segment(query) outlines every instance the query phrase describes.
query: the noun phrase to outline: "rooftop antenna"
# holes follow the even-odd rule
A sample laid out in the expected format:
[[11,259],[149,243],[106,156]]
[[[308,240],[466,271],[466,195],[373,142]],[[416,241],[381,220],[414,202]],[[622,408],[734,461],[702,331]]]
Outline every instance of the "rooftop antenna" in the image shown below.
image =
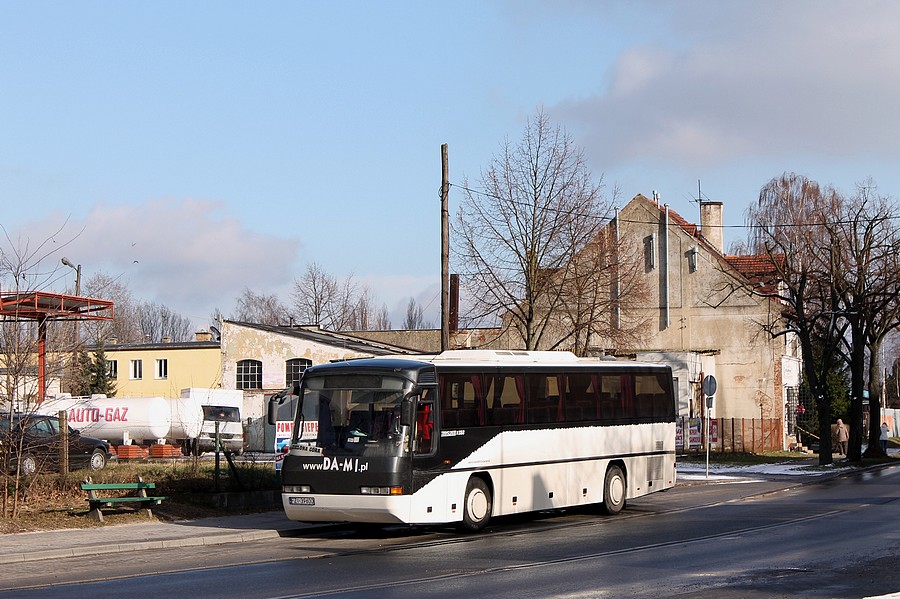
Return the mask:
[[702,180],[698,179],[698,195],[696,201],[698,205],[698,210],[700,215],[697,222],[701,224],[701,232],[702,230],[702,206],[701,208],[702,202],[701,181]]

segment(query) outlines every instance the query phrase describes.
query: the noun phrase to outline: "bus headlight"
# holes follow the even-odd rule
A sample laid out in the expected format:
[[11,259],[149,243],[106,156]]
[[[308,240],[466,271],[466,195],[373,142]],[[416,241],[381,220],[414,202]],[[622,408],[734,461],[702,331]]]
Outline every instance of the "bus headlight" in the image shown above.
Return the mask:
[[394,486],[392,487],[360,487],[360,494],[377,495],[402,495],[402,487],[398,486]]
[[310,485],[283,485],[283,493],[311,493],[312,491]]

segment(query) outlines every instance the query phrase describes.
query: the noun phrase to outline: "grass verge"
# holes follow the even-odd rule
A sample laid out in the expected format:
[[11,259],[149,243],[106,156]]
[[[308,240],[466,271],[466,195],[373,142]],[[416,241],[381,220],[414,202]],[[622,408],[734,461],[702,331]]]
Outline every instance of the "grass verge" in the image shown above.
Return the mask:
[[104,510],[104,523],[98,523],[88,518],[87,494],[79,487],[83,479],[91,477],[93,483],[112,483],[133,482],[137,477],[156,484],[156,495],[168,497],[160,505],[153,508],[154,519],[170,521],[259,511],[252,509],[225,509],[212,507],[211,499],[215,494],[248,491],[274,491],[280,488],[279,478],[271,462],[266,463],[249,461],[237,463],[235,472],[231,472],[225,459],[221,460],[217,489],[214,463],[208,459],[186,458],[172,458],[141,461],[113,462],[101,471],[76,470],[63,477],[58,473],[48,472],[21,479],[18,514],[12,518],[12,480],[6,479],[9,484],[3,517],[0,521],[0,533],[105,526],[133,522],[145,521],[146,517],[129,508]]

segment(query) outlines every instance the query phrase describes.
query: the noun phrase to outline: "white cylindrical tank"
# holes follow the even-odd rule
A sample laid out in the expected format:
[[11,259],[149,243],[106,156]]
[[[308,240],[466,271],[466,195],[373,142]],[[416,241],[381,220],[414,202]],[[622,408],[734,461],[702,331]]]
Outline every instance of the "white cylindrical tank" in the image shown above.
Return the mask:
[[191,397],[167,398],[170,407],[171,425],[169,436],[173,440],[193,439],[199,437],[203,421],[203,411],[201,401],[197,398]]
[[169,438],[172,422],[171,409],[168,401],[161,397],[119,398],[96,397],[92,398],[75,398],[69,397],[43,401],[37,411],[43,414],[55,415],[61,410],[66,410],[69,427],[80,431],[83,435],[102,439],[114,444],[120,444],[126,439],[147,443]]

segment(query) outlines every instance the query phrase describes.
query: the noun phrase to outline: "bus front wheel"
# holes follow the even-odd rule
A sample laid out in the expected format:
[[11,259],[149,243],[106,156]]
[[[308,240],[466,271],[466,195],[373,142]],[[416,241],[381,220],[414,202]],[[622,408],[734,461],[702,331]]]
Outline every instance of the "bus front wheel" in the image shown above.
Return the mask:
[[492,511],[492,499],[490,490],[484,480],[473,476],[468,482],[465,494],[463,509],[462,529],[469,532],[477,532],[483,530],[489,522]]
[[626,483],[624,475],[620,467],[615,465],[611,465],[606,472],[604,483],[603,502],[603,509],[606,514],[613,515],[618,513],[624,508],[626,501]]

